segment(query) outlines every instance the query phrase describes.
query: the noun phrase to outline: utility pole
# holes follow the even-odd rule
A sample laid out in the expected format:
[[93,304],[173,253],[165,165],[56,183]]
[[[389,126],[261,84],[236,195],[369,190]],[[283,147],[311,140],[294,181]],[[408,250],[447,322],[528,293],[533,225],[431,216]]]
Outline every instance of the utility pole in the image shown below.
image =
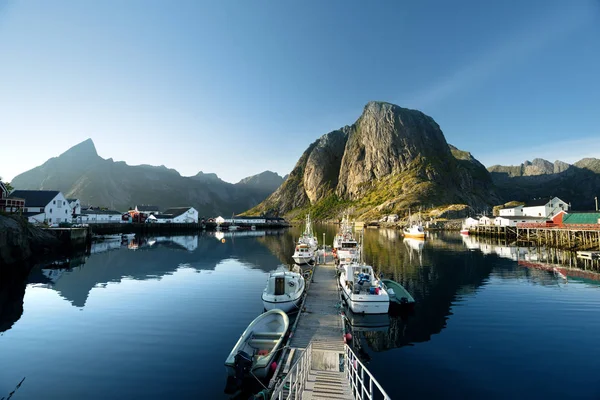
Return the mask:
[[596,195],[595,200],[596,211],[598,211],[598,198]]

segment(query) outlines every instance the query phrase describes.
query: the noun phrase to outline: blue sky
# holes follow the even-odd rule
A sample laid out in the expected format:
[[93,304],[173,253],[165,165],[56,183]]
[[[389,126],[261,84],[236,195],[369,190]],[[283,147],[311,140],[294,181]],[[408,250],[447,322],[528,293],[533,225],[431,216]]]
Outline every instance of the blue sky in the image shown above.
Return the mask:
[[91,136],[101,156],[134,164],[166,165],[187,176],[210,171],[231,182],[267,169],[286,175],[309,144],[324,133],[355,122],[369,100],[382,100],[423,111],[439,122],[448,142],[468,151],[485,164],[514,164],[536,157],[572,162],[584,157],[600,157],[600,4],[599,0],[555,1],[372,1],[345,0],[311,1],[192,1],[116,0],[90,1],[0,0],[0,175],[8,180]]

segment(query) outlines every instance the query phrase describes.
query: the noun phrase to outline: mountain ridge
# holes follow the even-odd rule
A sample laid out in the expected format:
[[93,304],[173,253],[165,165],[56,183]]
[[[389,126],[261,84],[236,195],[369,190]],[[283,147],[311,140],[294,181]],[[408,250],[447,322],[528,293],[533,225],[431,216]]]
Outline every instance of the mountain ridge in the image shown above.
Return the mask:
[[202,214],[207,215],[239,213],[257,204],[275,190],[283,180],[278,174],[270,175],[271,179],[268,183],[259,185],[253,184],[262,173],[247,177],[245,184],[234,184],[223,181],[215,174],[201,172],[191,177],[182,176],[179,172],[166,166],[138,165],[129,165],[122,161],[113,161],[112,158],[105,159],[99,156],[92,139],[87,139],[65,151],[57,157],[52,157],[41,165],[16,176],[11,182],[14,187],[20,189],[48,189],[59,190],[68,197],[79,198],[83,203],[125,210],[134,205],[152,203],[162,208],[181,206],[194,206]]

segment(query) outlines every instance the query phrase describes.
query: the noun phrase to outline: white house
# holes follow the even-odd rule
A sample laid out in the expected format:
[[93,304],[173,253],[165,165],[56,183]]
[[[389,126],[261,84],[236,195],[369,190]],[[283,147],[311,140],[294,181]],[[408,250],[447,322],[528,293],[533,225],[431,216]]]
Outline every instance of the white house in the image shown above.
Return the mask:
[[176,208],[171,208],[164,211],[162,214],[163,215],[172,217],[170,222],[177,223],[198,223],[198,212],[195,208],[191,207],[174,207]]
[[520,206],[510,207],[503,208],[499,210],[499,216],[518,216],[523,215],[523,207],[521,204]]
[[569,205],[557,197],[550,199],[537,199],[530,202],[523,206],[523,216],[541,217],[552,218],[556,214],[562,210],[568,211]]
[[471,217],[467,217],[464,222],[464,226],[467,227],[477,226],[479,223],[480,222],[476,219]]
[[224,223],[225,223],[225,219],[223,217],[219,216],[215,219],[215,222],[219,225],[220,225]]
[[266,218],[262,217],[254,217],[236,216],[228,219],[224,219],[225,224],[226,223],[247,224],[252,224],[256,225],[265,224],[266,222]]
[[543,223],[548,219],[544,217],[520,216],[499,216],[494,219],[494,225],[499,226],[504,226],[515,227],[519,223]]
[[107,223],[124,223],[129,222],[122,219],[122,213],[118,211],[112,210],[88,209],[75,218],[75,222],[84,224]]
[[58,224],[62,222],[72,222],[71,210],[67,201],[63,194],[59,191],[43,190],[16,190],[12,192],[11,197],[19,198],[25,200],[25,206],[23,209],[23,215],[26,216],[31,223],[41,223],[46,222],[50,224]]
[[71,209],[71,214],[74,218],[80,215],[82,210],[81,209],[81,205],[79,199],[68,198],[67,201],[68,202]]
[[172,223],[173,219],[171,215],[161,214],[153,215],[155,214],[150,214],[146,220],[146,223]]
[[486,225],[490,226],[495,224],[494,223],[493,219],[487,216],[483,216],[479,218],[478,223],[480,225]]

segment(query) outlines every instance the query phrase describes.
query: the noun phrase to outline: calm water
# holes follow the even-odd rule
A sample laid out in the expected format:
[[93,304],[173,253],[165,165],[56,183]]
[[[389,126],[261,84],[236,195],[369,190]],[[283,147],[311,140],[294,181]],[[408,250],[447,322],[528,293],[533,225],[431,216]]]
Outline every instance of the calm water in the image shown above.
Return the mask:
[[[147,239],[121,247],[120,243],[98,244],[90,256],[71,261],[70,268],[36,268],[26,282],[2,280],[0,287],[0,385],[0,398],[7,395],[24,376],[26,380],[12,399],[200,399],[226,398],[224,360],[246,325],[263,310],[260,297],[268,272],[289,261],[299,229],[250,236],[241,233],[225,237],[225,244],[213,235]],[[414,315],[404,318],[387,316],[351,318],[354,346],[392,398],[600,398],[600,345],[600,288],[596,265],[583,264],[568,256],[539,250],[513,248],[448,234],[436,234],[423,245],[405,241],[393,230],[366,230],[366,259],[382,273],[403,283],[418,301]],[[567,281],[552,271],[552,265],[560,262],[571,266],[561,270]],[[335,228],[320,227],[319,240],[324,229],[330,243]]]

